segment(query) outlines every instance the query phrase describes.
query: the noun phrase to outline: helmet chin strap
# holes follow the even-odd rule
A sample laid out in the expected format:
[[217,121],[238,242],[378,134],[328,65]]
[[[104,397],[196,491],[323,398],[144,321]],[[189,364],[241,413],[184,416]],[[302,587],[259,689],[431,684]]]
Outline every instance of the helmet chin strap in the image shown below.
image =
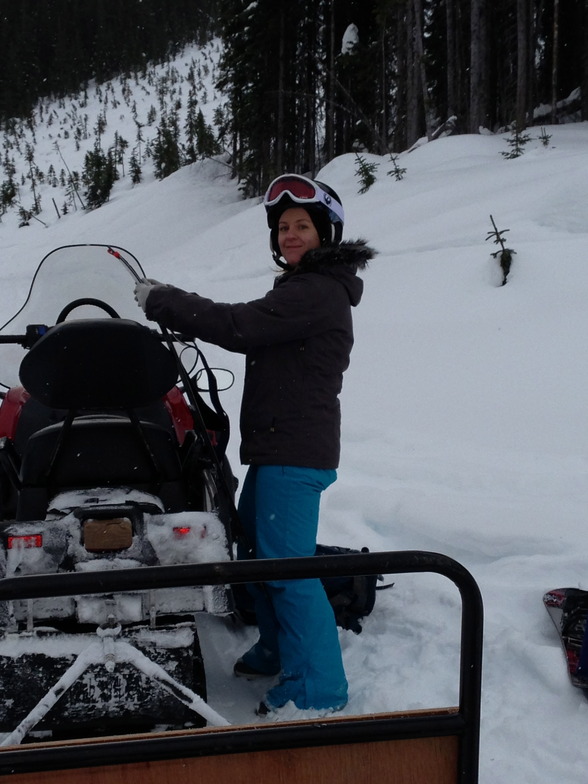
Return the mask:
[[288,270],[291,269],[290,265],[286,262],[282,260],[282,257],[275,255],[274,256],[274,260],[276,264],[277,265],[284,270]]
[[269,244],[273,259],[277,266],[285,270],[291,269],[285,260],[283,260],[279,252],[275,250],[272,240],[271,232],[270,235]]

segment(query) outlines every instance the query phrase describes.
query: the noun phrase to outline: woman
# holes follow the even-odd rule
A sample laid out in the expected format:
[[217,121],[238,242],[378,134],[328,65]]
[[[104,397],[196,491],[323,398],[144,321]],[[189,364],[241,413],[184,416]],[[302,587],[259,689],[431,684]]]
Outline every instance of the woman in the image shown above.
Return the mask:
[[[288,173],[271,182],[264,199],[274,261],[284,270],[268,294],[249,303],[222,304],[151,280],[136,284],[136,298],[150,319],[176,331],[246,355],[246,369],[240,419],[242,463],[249,466],[239,501],[239,515],[257,558],[304,557],[315,553],[321,492],[335,480],[340,450],[340,411],[338,397],[353,342],[351,308],[359,303],[364,285],[356,274],[375,253],[363,241],[341,242],[344,214],[339,197],[328,185]],[[258,642],[235,663],[235,675],[250,678],[280,676],[257,710],[261,715],[276,710],[291,700],[299,709],[340,710],[347,703],[347,686],[334,616],[320,580],[271,581],[261,586],[251,586],[260,635]]]

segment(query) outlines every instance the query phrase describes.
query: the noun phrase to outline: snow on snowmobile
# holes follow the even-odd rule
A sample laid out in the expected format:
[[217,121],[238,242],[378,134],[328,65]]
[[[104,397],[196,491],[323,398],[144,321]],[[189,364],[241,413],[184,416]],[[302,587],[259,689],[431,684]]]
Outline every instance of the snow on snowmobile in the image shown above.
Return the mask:
[[[178,337],[149,327],[133,298],[134,281],[145,274],[136,258],[123,249],[102,245],[71,245],[52,250],[39,264],[24,306],[0,330],[0,381],[5,388],[0,408],[0,577],[111,570],[231,560],[234,481],[224,453],[229,423],[221,407],[212,374],[198,348],[192,344],[193,369],[183,366],[186,344]],[[10,732],[8,743],[18,743],[26,735],[75,736],[224,723],[206,703],[206,682],[195,621],[196,613],[229,614],[233,606],[229,586],[198,586],[182,588],[0,602],[0,732]],[[204,372],[210,403],[206,403],[195,379]]]

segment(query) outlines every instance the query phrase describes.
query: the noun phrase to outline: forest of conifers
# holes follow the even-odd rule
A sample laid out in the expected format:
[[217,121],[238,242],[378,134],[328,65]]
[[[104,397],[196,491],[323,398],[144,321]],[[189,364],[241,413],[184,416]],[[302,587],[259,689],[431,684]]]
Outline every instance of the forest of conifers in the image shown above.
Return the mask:
[[588,0],[254,0],[0,0],[0,122],[27,115],[40,95],[66,96],[90,79],[102,80],[141,69],[150,61],[161,61],[176,54],[185,44],[221,37],[224,47],[217,85],[226,101],[215,128],[231,154],[232,168],[250,194],[258,192],[273,174],[288,170],[312,172],[336,155],[358,149],[381,154],[403,151],[424,135],[432,138],[442,130],[473,132],[588,119]]

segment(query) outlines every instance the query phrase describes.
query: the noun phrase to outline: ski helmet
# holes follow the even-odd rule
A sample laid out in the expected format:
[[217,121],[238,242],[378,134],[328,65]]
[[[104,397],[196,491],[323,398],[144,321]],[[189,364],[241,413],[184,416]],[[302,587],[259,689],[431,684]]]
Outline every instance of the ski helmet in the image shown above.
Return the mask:
[[284,174],[272,181],[265,194],[264,201],[270,233],[270,246],[274,259],[279,266],[287,268],[287,264],[282,260],[278,242],[278,230],[279,218],[285,210],[294,207],[302,207],[307,211],[318,233],[321,245],[338,245],[342,237],[344,221],[344,211],[340,198],[331,187],[319,181],[314,181],[298,174]]

